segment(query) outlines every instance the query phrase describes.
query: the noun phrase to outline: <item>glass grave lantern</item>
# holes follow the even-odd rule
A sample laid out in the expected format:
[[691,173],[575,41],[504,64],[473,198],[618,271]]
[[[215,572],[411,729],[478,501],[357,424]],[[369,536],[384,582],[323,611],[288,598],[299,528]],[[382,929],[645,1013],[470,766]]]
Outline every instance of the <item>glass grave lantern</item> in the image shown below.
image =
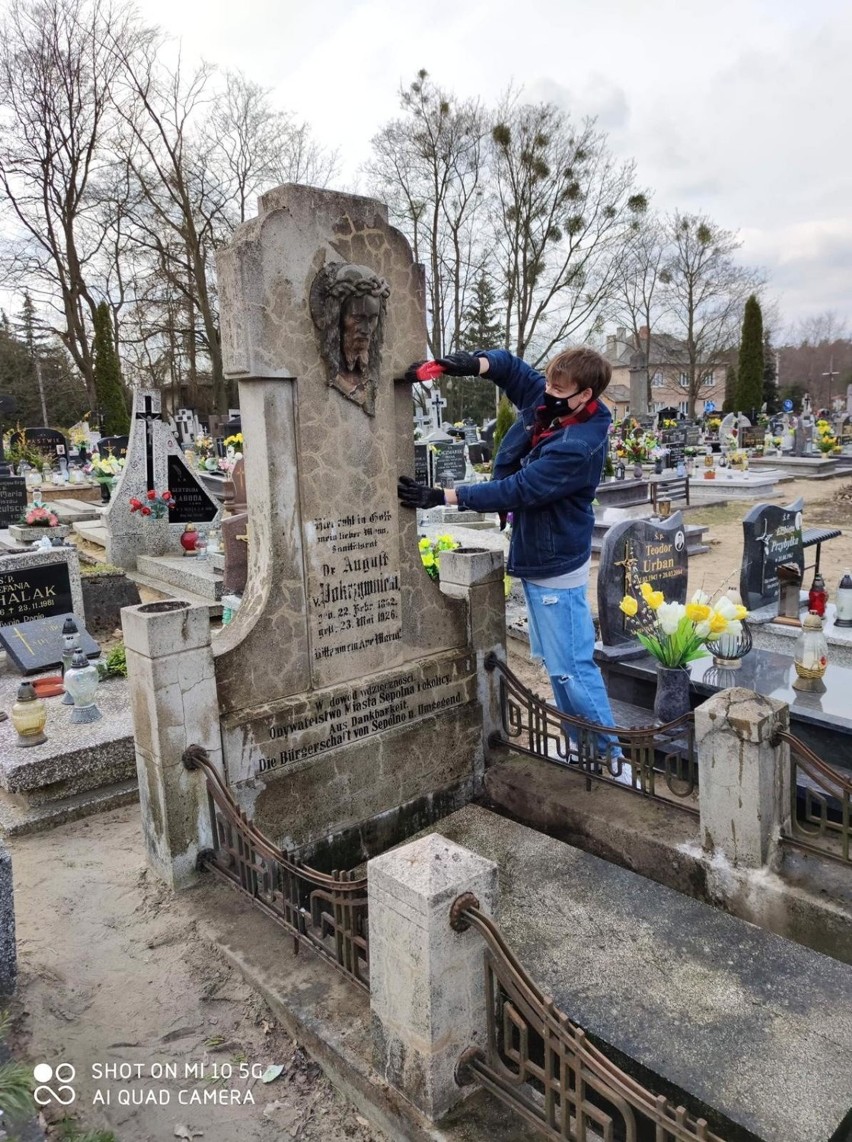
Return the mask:
[[74,704],[70,721],[77,724],[94,722],[102,716],[94,701],[99,679],[97,667],[88,660],[79,647],[75,653],[70,669],[65,673],[65,687],[72,697]]
[[[62,672],[63,680],[72,663],[75,653],[78,636],[78,628],[72,615],[68,615],[64,621],[62,631],[63,650],[62,655]],[[73,705],[74,701],[67,688],[60,703],[64,705]]]
[[797,638],[794,654],[794,664],[797,677],[793,683],[793,688],[799,691],[823,693],[826,689],[823,679],[827,666],[827,644],[823,629],[822,618],[815,612],[809,612],[802,622],[802,630]]
[[852,627],[852,570],[845,569],[837,589],[835,601],[836,610],[835,625],[839,627]]
[[47,717],[47,709],[44,701],[37,696],[31,682],[22,682],[17,690],[16,700],[11,709],[11,721],[18,735],[16,744],[25,748],[43,743],[47,740],[44,730]]

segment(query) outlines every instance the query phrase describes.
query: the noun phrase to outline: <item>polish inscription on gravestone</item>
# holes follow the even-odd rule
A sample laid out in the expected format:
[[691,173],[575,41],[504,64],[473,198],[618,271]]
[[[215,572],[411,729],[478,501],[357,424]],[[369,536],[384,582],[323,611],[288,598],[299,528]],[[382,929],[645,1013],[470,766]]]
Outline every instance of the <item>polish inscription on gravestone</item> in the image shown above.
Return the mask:
[[169,520],[173,523],[210,523],[217,514],[218,506],[189,470],[180,456],[172,453],[168,455],[168,464],[167,475],[168,489],[174,499],[174,508],[169,511]]
[[11,560],[4,560],[4,567],[0,571],[0,626],[28,621],[27,620],[71,612],[73,607],[70,572],[67,562],[54,562],[33,566],[9,567]]
[[[603,540],[598,578],[598,610],[602,642],[606,647],[635,642],[636,632],[647,626],[650,617],[641,597],[640,584],[647,581],[653,589],[664,592],[666,602],[686,602],[688,563],[686,539],[682,514],[677,511],[670,519],[658,522],[627,520],[610,528]],[[630,617],[619,609],[625,594],[635,597],[640,605],[636,617]]]
[[25,477],[4,477],[0,476],[0,527],[7,527],[11,524],[17,523],[27,507],[27,494]]
[[778,566],[794,562],[804,572],[804,553],[802,539],[802,510],[805,502],[800,499],[786,507],[775,505],[756,505],[743,519],[744,544],[740,584],[740,593],[746,608],[753,610],[777,602],[779,595]]
[[88,658],[97,657],[101,649],[85,629],[78,615],[58,614],[50,618],[37,619],[22,623],[14,623],[0,628],[0,648],[5,649],[17,669],[24,674],[34,673],[60,665],[64,648],[62,630],[65,620],[72,616],[77,627],[76,644]]
[[460,443],[437,443],[432,446],[435,450],[433,457],[433,484],[437,487],[452,487],[455,483],[464,481],[466,470],[465,453],[465,445]]
[[10,437],[10,445],[19,443],[25,438],[28,446],[51,458],[67,455],[68,443],[64,435],[57,430],[46,427],[25,428],[23,435],[20,431],[13,432]]
[[427,484],[431,483],[429,475],[429,445],[421,443],[415,443],[414,448],[414,478],[418,483]]

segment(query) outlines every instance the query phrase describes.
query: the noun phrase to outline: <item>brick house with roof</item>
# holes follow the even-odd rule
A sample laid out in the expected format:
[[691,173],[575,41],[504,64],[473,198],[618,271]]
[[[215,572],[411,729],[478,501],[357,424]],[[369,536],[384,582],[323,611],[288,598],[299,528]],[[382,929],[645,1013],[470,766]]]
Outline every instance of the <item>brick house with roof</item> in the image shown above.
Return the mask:
[[[685,416],[703,416],[706,402],[711,401],[716,412],[721,410],[725,397],[725,382],[728,360],[714,362],[700,368],[700,383],[693,411],[689,406],[689,373],[688,356],[683,342],[668,334],[651,334],[648,370],[651,388],[651,400],[649,411],[657,413],[671,407]],[[603,396],[613,411],[613,415],[622,416],[629,405],[631,359],[644,347],[647,339],[647,326],[640,329],[638,346],[636,336],[623,327],[618,327],[615,333],[607,336],[604,355],[612,367],[612,380]],[[625,390],[627,400],[625,405],[623,394]]]

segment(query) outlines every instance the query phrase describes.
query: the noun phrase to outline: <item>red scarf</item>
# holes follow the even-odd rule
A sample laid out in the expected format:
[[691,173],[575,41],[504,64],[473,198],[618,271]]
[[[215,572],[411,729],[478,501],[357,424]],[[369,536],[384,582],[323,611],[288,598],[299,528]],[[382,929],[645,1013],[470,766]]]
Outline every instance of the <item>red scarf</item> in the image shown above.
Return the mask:
[[571,425],[588,421],[598,410],[598,401],[594,399],[582,409],[574,414],[552,420],[548,423],[544,421],[547,413],[546,405],[539,406],[536,410],[536,417],[530,447],[535,448],[541,441]]

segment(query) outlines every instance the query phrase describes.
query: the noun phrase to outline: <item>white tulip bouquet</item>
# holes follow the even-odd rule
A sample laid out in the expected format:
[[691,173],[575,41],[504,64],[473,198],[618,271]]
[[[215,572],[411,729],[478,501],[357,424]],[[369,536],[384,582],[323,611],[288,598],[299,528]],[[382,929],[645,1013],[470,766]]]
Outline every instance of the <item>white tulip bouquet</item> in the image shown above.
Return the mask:
[[696,592],[689,603],[666,602],[662,591],[654,590],[649,582],[642,582],[639,587],[642,602],[633,595],[625,595],[620,605],[621,612],[634,618],[643,604],[649,613],[646,629],[637,631],[638,640],[662,665],[672,668],[680,667],[707,654],[706,644],[714,642],[724,635],[738,636],[742,630],[742,622],[748,615],[746,608],[723,595],[711,604],[710,596],[700,590]]

